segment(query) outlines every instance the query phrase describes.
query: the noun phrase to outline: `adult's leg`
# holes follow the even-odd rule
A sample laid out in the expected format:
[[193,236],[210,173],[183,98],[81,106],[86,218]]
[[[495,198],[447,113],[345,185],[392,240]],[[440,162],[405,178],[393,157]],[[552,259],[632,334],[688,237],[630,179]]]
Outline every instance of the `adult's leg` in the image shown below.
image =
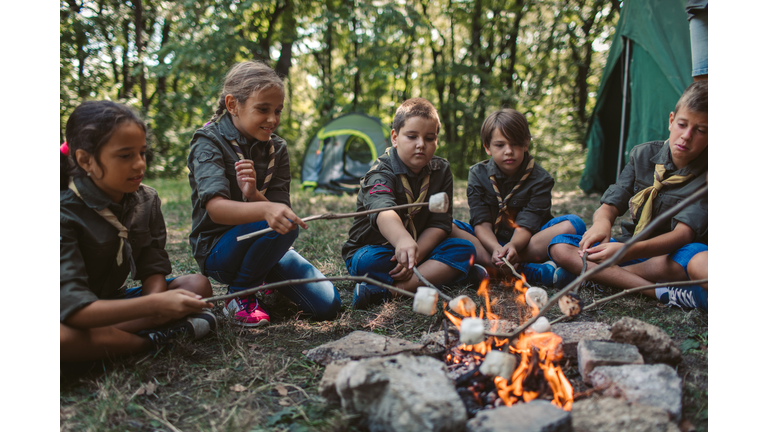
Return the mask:
[[116,356],[149,350],[152,346],[150,340],[119,329],[113,326],[82,330],[73,328],[60,323],[60,361],[83,361],[96,360]]
[[[341,306],[339,293],[330,281],[316,282],[292,285],[276,289],[282,294],[298,305],[301,310],[311,315],[312,318],[319,320],[328,320],[336,318]],[[294,250],[288,250],[282,258],[270,271],[265,279],[269,283],[293,279],[321,278],[325,276],[314,266]]]

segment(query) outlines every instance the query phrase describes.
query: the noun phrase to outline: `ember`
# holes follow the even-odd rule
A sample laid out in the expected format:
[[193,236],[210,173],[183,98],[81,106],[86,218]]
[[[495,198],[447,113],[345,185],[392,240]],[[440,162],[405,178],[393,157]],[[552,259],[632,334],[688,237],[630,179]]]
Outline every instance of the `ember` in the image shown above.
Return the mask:
[[[548,331],[540,333],[527,331],[519,337],[514,346],[510,346],[510,340],[492,336],[477,344],[469,345],[462,343],[448,350],[445,358],[450,374],[455,381],[459,393],[470,415],[474,416],[480,410],[493,408],[503,405],[510,406],[520,401],[527,402],[536,399],[550,400],[552,404],[569,411],[573,403],[573,389],[558,363],[563,358],[562,339],[557,335]],[[487,360],[485,355],[494,350],[514,355],[517,360],[517,368],[508,376],[483,375],[480,366]],[[482,318],[486,314],[488,320],[498,320],[498,316],[491,311],[491,307],[496,304],[496,300],[491,301],[488,288],[488,280],[482,281],[477,293],[484,298],[485,308],[481,307],[479,313],[475,310],[462,311],[461,315],[471,318]],[[536,302],[526,302],[526,288],[521,280],[517,279],[513,286],[517,294],[515,299],[521,312],[520,322],[539,312]],[[455,325],[460,328],[463,320],[445,311],[445,315]],[[486,365],[482,370],[489,371],[512,370],[494,365]],[[499,320],[490,329],[491,333],[496,332]],[[495,358],[504,356],[490,356]]]

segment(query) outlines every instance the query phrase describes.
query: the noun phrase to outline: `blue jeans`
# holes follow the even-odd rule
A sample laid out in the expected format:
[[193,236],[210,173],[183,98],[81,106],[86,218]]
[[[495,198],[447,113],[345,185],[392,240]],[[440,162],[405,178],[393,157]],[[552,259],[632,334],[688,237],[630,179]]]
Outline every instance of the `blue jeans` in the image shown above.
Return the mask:
[[[555,217],[546,223],[539,231],[540,232],[561,222],[568,221],[572,224],[577,234],[582,236],[586,231],[586,226],[579,216],[571,214]],[[454,219],[453,218],[453,223],[462,230],[471,234],[474,236],[475,234],[473,227],[467,223]],[[501,246],[507,244],[497,238]]]
[[[708,246],[701,243],[690,243],[668,254],[672,260],[682,266],[688,276],[687,267],[692,257],[698,253],[708,250]],[[582,239],[582,235],[562,234],[553,238],[548,247],[548,254],[551,246],[559,243],[569,244],[578,247],[579,243]],[[622,267],[643,262],[650,258],[641,258],[622,262],[618,265]],[[617,242],[615,239],[611,238],[609,242]],[[598,245],[596,243],[591,246]]]
[[[214,279],[229,286],[229,292],[235,292],[258,286],[265,282],[270,283],[291,279],[320,278],[324,275],[296,252],[289,249],[298,236],[298,229],[282,235],[274,231],[261,236],[238,242],[236,237],[268,227],[266,220],[236,226],[226,232],[214,246],[205,263],[206,273]],[[318,320],[334,319],[341,306],[339,293],[330,281],[317,282],[283,287],[275,289],[298,305],[301,310]]]
[[708,74],[708,11],[704,10],[696,12],[694,17],[689,20],[692,58],[692,76],[704,75]]
[[[357,250],[351,258],[346,261],[347,268],[350,275],[355,276],[363,276],[367,274],[373,279],[392,285],[395,281],[388,273],[397,266],[397,261],[390,261],[396,251],[392,245],[367,245]],[[427,258],[421,261],[419,265],[428,260],[436,260],[460,271],[462,274],[454,280],[446,283],[447,286],[467,277],[470,265],[470,258],[475,255],[475,249],[471,242],[462,239],[448,238],[435,247]]]

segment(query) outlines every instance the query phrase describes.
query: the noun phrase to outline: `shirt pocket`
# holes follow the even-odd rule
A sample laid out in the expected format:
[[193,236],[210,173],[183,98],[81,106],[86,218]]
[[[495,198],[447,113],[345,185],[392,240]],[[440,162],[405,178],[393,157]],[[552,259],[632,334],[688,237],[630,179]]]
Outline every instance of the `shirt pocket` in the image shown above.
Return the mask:
[[525,197],[518,197],[512,196],[508,202],[508,208],[519,210],[521,210],[529,204],[530,200],[529,198]]

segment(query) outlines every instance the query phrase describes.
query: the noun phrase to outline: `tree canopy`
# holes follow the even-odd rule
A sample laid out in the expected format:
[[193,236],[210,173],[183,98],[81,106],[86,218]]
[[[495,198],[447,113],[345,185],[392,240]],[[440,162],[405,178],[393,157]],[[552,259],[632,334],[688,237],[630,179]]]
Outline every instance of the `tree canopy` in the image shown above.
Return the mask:
[[83,100],[108,98],[133,105],[144,113],[151,131],[153,154],[149,175],[174,177],[185,171],[189,139],[213,114],[224,75],[233,63],[253,59],[264,61],[286,79],[286,106],[278,133],[289,142],[293,176],[299,177],[301,157],[308,139],[332,117],[354,111],[380,117],[385,125],[391,122],[396,106],[406,98],[420,96],[432,101],[440,113],[442,125],[437,154],[448,159],[457,178],[466,178],[470,165],[486,158],[478,133],[485,117],[497,108],[512,107],[527,115],[533,137],[531,153],[558,181],[571,178],[583,170],[582,142],[621,4],[619,0],[320,0],[178,0],[62,0],[60,6],[60,117],[62,138],[69,113]]

